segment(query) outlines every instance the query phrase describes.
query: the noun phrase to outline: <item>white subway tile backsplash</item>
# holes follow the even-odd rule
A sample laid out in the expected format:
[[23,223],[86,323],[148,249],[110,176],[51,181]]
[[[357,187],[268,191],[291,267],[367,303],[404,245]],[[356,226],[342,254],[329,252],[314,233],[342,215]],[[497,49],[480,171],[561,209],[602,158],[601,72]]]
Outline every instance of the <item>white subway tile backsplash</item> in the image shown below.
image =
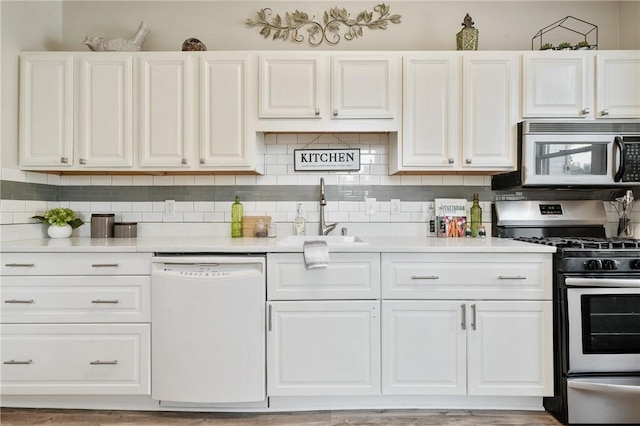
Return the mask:
[[33,172],[27,172],[26,175],[26,181],[30,183],[48,184],[47,183],[48,179],[46,174]]
[[421,176],[415,175],[404,175],[402,176],[401,177],[401,183],[402,185],[406,185],[421,186],[422,184]]
[[156,186],[163,186],[174,185],[174,176],[153,176],[153,185]]
[[132,202],[131,209],[134,212],[152,212],[153,210],[153,203],[151,202]]
[[231,186],[235,185],[235,176],[231,175],[217,175],[215,178],[215,184],[218,185],[225,186],[223,185]]
[[133,176],[127,176],[115,175],[117,176],[112,176],[111,183],[114,186],[132,186],[133,184]]
[[121,216],[121,221],[124,222],[142,222],[143,218],[143,214],[141,213],[125,212],[123,212]]
[[277,183],[277,176],[268,176],[264,175],[266,176],[257,176],[256,180],[256,184],[259,185],[276,185]]
[[203,215],[203,221],[206,222],[224,222],[225,220],[225,214],[221,212],[204,212]]
[[443,184],[443,176],[437,175],[423,175],[425,176],[421,176],[421,179],[422,185],[429,186],[442,186]]
[[298,177],[294,175],[284,175],[282,176],[277,176],[276,183],[277,181],[277,185],[297,185],[298,183]]
[[112,184],[112,178],[113,177],[109,176],[97,175],[99,176],[90,176],[91,181],[91,185],[100,186],[111,186]]
[[27,182],[27,173],[21,170],[8,168],[2,168],[0,174],[1,179],[6,181],[23,182]]
[[[112,203],[110,202],[91,202],[90,205],[90,211],[94,213],[111,213],[113,212]],[[73,210],[77,210],[75,209],[72,207]]]
[[285,133],[281,134],[277,134],[277,144],[279,145],[283,144],[281,145],[297,144],[298,142],[298,134],[294,133]]
[[128,212],[132,211],[132,202],[111,202],[111,209],[116,212]]
[[484,176],[478,175],[480,176],[470,175],[464,175],[463,178],[463,185],[468,186],[480,186],[484,185]]
[[462,175],[446,175],[442,176],[442,185],[449,186],[454,186],[463,185],[464,180]]
[[194,210],[194,202],[188,202],[183,201],[179,202],[175,202],[175,209],[176,213],[183,212],[193,212]]
[[179,176],[174,176],[174,185],[194,185],[195,181],[194,176],[190,175],[177,175]]
[[194,176],[194,185],[205,186],[210,186],[215,185],[215,176],[211,175],[198,175]]
[[153,176],[139,175],[134,175],[136,176],[132,176],[132,185],[137,186],[149,186],[153,185]]
[[193,208],[195,212],[210,212],[214,211],[214,202],[207,202],[199,201],[193,203]]
[[185,212],[183,215],[184,222],[203,222],[204,220],[204,213],[202,212]]
[[235,181],[236,185],[256,185],[257,180],[256,176],[248,175],[237,175]]

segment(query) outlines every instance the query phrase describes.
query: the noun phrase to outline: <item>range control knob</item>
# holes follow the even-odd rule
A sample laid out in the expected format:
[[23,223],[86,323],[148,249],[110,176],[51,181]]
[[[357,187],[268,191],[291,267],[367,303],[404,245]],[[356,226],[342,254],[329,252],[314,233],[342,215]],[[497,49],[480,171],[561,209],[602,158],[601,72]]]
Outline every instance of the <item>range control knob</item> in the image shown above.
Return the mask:
[[608,270],[613,270],[617,269],[617,263],[615,260],[611,259],[604,259],[606,260],[602,260],[602,265],[603,269]]
[[640,259],[634,259],[636,260],[632,260],[630,264],[631,269],[640,269]]
[[587,269],[590,270],[599,270],[603,268],[602,261],[598,259],[589,259],[585,264]]

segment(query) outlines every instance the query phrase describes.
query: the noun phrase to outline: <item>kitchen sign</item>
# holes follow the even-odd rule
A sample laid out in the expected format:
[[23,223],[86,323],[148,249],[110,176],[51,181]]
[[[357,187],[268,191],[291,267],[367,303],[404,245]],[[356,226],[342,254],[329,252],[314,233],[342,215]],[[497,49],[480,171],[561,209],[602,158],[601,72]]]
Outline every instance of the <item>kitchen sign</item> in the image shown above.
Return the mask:
[[360,171],[360,149],[296,149],[294,152],[294,171]]

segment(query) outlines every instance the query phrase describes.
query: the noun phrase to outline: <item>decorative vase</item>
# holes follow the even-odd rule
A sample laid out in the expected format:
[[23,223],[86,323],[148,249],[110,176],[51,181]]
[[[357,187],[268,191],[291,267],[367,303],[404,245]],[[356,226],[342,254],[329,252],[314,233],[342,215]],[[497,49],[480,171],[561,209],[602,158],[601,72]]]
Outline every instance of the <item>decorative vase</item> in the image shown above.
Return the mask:
[[71,236],[73,229],[69,224],[62,225],[64,226],[51,225],[48,227],[47,232],[50,238],[67,238]]

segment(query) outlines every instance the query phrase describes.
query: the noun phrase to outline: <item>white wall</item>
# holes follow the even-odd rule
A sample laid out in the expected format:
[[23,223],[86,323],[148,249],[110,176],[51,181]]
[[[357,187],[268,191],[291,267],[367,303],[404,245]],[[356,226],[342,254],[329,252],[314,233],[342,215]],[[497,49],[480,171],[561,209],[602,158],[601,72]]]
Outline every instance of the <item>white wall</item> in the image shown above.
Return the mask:
[[[378,2],[352,1],[268,1],[82,1],[66,1],[63,8],[64,50],[86,50],[82,43],[87,34],[92,33],[102,36],[128,36],[137,30],[139,21],[144,20],[152,30],[144,46],[144,50],[180,50],[182,42],[189,37],[199,38],[211,50],[273,50],[277,49],[304,50],[312,48],[307,43],[295,44],[289,41],[266,39],[259,35],[259,28],[246,26],[245,19],[254,17],[258,10],[267,6],[284,17],[285,13],[299,10],[315,16],[320,22],[324,11],[336,6],[344,8],[355,18],[363,10],[371,11]],[[391,14],[401,14],[402,24],[389,24],[388,30],[375,30],[365,29],[362,37],[351,42],[343,40],[335,46],[321,45],[317,49],[346,50],[455,50],[455,35],[461,28],[461,23],[466,13],[470,13],[479,31],[479,49],[484,50],[530,50],[532,37],[542,28],[568,15],[574,16],[599,26],[599,49],[619,49],[619,12],[621,8],[629,9],[622,3],[635,3],[639,2],[591,1],[387,1]]]

